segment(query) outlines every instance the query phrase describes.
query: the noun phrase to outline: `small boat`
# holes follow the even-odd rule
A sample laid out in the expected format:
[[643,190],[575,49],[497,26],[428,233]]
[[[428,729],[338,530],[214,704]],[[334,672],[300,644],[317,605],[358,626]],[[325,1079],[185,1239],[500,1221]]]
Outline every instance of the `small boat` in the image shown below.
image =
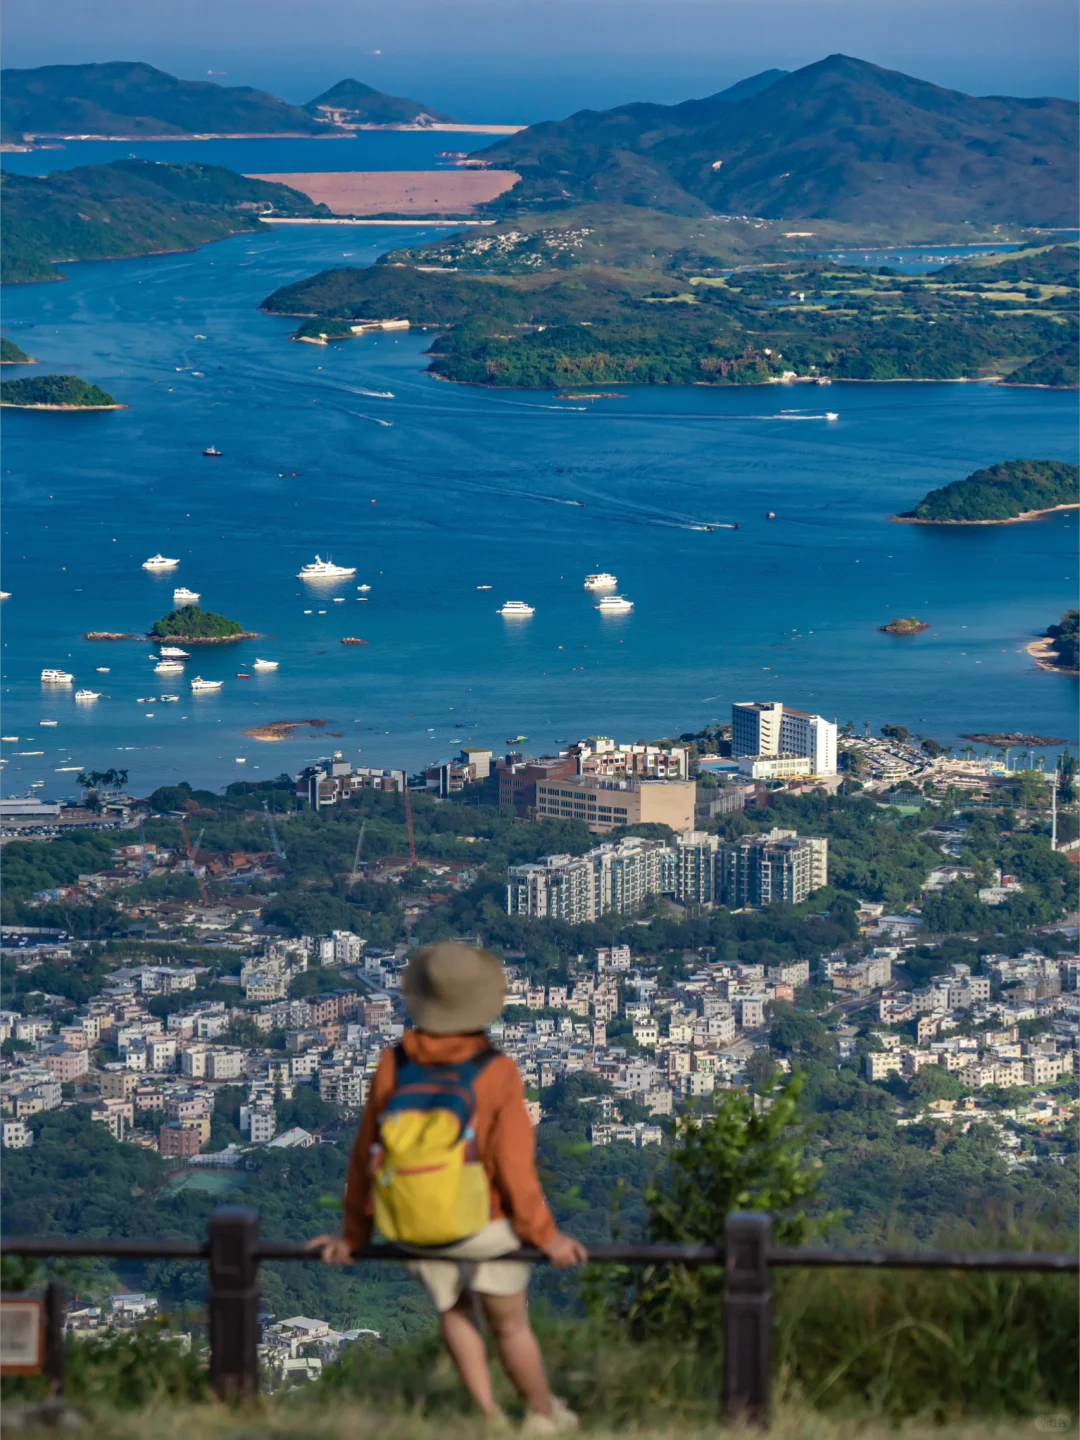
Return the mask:
[[159,697],[160,703],[178,703],[180,696],[173,694],[164,694]]
[[59,723],[54,719],[42,719],[38,724],[45,727],[55,728]]
[[765,518],[768,520],[773,520],[777,517],[774,511],[767,511]]
[[235,757],[235,763],[240,764],[246,764],[246,757]]
[[354,646],[360,646],[369,644],[367,640],[354,637],[343,637],[341,642],[343,645]]
[[184,667],[180,661],[167,659],[161,659],[154,667],[155,673],[162,674],[176,674],[183,673]]
[[40,756],[46,753],[42,750],[31,750],[33,751],[17,752],[12,752],[16,755],[25,757]]
[[205,457],[209,457],[213,458],[222,456],[223,452],[212,445],[204,449],[202,453]]
[[527,735],[519,735],[515,737],[509,737],[506,742],[508,744],[513,744],[527,742],[529,738]]
[[47,684],[71,684],[74,678],[73,674],[59,669],[51,668],[44,668],[41,673],[41,682]]
[[608,595],[603,597],[595,607],[599,612],[609,614],[619,614],[628,612],[634,608],[633,602],[621,596]]
[[253,669],[261,671],[273,671],[278,669],[279,662],[275,660],[264,660],[257,657],[254,662]]
[[56,767],[56,773],[78,773],[82,771],[82,766],[74,765],[76,766],[68,766]]
[[236,672],[236,678],[247,679],[252,678],[250,672]]
[[110,667],[96,667],[96,673],[100,673],[105,674],[110,673]]
[[342,567],[331,562],[322,560],[320,556],[316,554],[315,561],[304,566],[296,577],[304,580],[319,580],[350,577],[355,575],[357,567]]
[[92,702],[100,698],[100,692],[95,692],[89,689],[81,689],[75,693],[75,697],[76,702]]
[[366,592],[371,590],[371,585],[366,583],[358,586],[357,585],[357,589],[362,592]]
[[333,603],[345,603],[344,597],[334,597]]
[[479,585],[475,587],[479,591],[488,591],[492,589],[492,585]]
[[205,680],[200,677],[194,677],[190,683],[191,690],[196,693],[203,692],[217,691],[222,687],[223,681],[215,681]]
[[192,591],[186,587],[177,587],[173,593],[173,600],[175,605],[180,606],[197,604],[200,598],[200,593]]
[[506,618],[524,618],[531,617],[535,612],[535,608],[520,600],[514,600],[505,602],[498,612]]
[[20,737],[11,735],[6,736],[0,736],[0,741],[7,743],[18,743]]
[[836,421],[839,417],[837,412],[827,412],[825,417],[827,421]]
[[12,592],[0,591],[0,601],[11,597]]
[[310,609],[306,609],[302,612],[306,615],[310,615],[314,612]]
[[587,575],[584,582],[584,588],[591,590],[613,589],[617,587],[617,577],[609,572],[600,572],[593,574]]
[[158,553],[142,563],[142,568],[149,571],[162,571],[174,568],[180,563],[178,558],[170,558]]
[[160,658],[165,659],[173,660],[190,658],[190,652],[184,651],[181,647],[163,645],[159,647]]

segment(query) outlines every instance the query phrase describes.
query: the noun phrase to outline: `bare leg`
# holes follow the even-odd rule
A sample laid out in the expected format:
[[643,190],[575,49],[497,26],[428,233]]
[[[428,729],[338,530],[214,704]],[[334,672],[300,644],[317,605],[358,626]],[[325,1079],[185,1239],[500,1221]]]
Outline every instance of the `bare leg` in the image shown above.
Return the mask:
[[493,1394],[491,1373],[488,1365],[485,1340],[475,1320],[471,1295],[465,1291],[450,1310],[440,1313],[440,1323],[445,1343],[464,1385],[480,1411],[490,1418],[499,1412]]
[[526,1291],[514,1296],[481,1295],[481,1299],[490,1330],[504,1370],[530,1411],[545,1416],[552,1414],[552,1398],[540,1349],[528,1317]]

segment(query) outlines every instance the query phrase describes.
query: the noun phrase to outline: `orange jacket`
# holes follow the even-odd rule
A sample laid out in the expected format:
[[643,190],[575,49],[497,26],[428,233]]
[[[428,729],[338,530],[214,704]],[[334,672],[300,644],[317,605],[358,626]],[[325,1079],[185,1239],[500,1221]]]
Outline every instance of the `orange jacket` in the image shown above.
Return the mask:
[[[521,1076],[513,1059],[501,1054],[483,1068],[475,1084],[476,1112],[475,1126],[479,1156],[487,1174],[491,1198],[491,1218],[507,1217],[523,1244],[545,1247],[557,1231],[556,1225],[545,1201],[536,1170],[534,1134],[525,1104]],[[396,1066],[392,1049],[386,1049],[380,1057],[350,1159],[344,1203],[344,1235],[353,1250],[369,1244],[373,1226],[370,1159],[372,1145],[377,1142],[377,1123],[393,1092]],[[490,1044],[486,1033],[439,1036],[409,1028],[401,1042],[409,1058],[423,1064],[453,1064],[465,1061]]]

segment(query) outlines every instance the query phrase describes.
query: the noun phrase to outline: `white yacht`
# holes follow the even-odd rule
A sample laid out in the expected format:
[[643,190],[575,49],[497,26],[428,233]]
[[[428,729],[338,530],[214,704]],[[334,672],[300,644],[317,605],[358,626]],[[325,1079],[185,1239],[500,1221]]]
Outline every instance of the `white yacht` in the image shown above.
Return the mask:
[[344,567],[322,560],[320,556],[316,554],[315,561],[303,566],[297,577],[303,580],[318,580],[349,577],[354,576],[356,572],[356,567]]
[[0,601],[11,597],[12,592],[0,591]]
[[265,660],[256,657],[253,668],[260,671],[276,671],[279,665],[279,661]]
[[190,652],[186,652],[180,647],[162,645],[159,646],[160,656],[163,659],[185,659],[190,658]]
[[54,719],[42,719],[39,723],[42,726],[55,728],[59,723]]
[[223,681],[215,681],[205,680],[200,677],[196,677],[191,680],[190,685],[192,691],[197,693],[202,692],[216,691],[223,687]]
[[633,602],[617,595],[610,595],[602,597],[595,608],[602,613],[611,614],[627,613],[634,608]]
[[505,617],[531,617],[535,612],[535,608],[520,600],[512,600],[504,603],[498,612]]
[[162,674],[178,674],[183,673],[184,667],[180,661],[168,659],[161,659],[154,667],[155,673]]
[[168,558],[159,553],[143,562],[142,568],[149,571],[162,571],[174,568],[180,563],[178,558]]
[[200,593],[191,590],[185,587],[174,588],[173,597],[174,604],[180,606],[197,604],[200,599]]
[[364,592],[368,592],[372,588],[370,584],[365,583],[357,586],[358,591]]
[[110,667],[98,666],[100,667],[96,667],[96,673],[100,673],[105,674],[110,673]]
[[178,703],[180,696],[173,694],[162,694],[158,699],[163,703]]
[[71,684],[74,678],[73,674],[56,668],[44,668],[41,673],[41,679],[42,683],[51,684]]
[[81,689],[75,693],[75,697],[76,702],[93,702],[100,698],[100,692],[95,692],[89,689]]
[[585,576],[584,587],[588,590],[596,590],[613,589],[617,587],[617,577],[606,571]]

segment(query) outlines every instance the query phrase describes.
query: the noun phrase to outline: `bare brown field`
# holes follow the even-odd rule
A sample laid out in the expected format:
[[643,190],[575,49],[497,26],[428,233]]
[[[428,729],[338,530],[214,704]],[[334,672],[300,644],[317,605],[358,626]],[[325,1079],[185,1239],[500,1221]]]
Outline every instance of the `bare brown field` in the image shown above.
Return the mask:
[[334,214],[350,216],[415,213],[419,216],[470,213],[476,206],[494,199],[512,187],[520,177],[513,171],[463,170],[428,172],[344,172],[254,175],[249,177],[286,185],[307,195],[316,203],[325,203]]

